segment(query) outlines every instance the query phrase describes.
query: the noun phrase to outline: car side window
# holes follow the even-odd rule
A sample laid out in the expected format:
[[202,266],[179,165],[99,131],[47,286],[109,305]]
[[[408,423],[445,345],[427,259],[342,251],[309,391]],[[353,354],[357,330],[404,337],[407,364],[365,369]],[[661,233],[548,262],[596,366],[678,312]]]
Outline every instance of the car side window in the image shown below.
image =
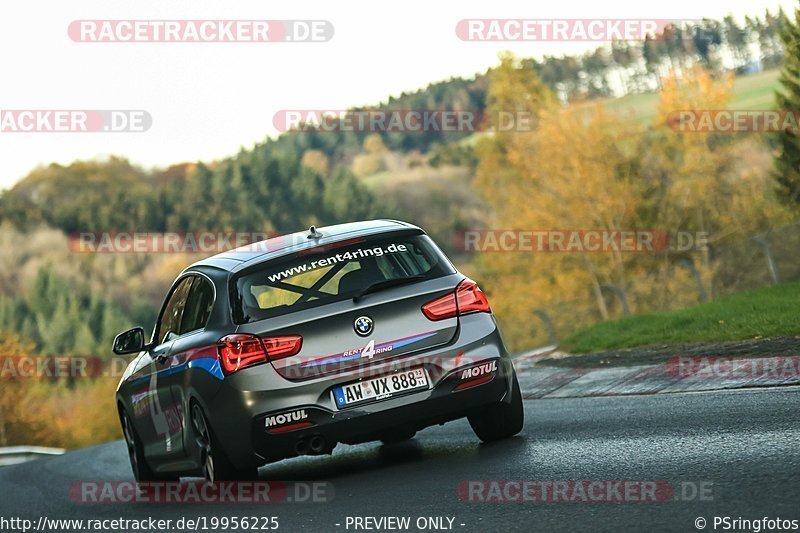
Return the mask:
[[194,275],[185,278],[179,283],[171,294],[165,306],[157,327],[156,332],[157,337],[156,344],[161,344],[178,335],[187,300],[194,279]]
[[195,276],[189,294],[179,329],[178,334],[182,335],[186,333],[204,328],[210,316],[214,301],[214,289],[210,282],[206,279],[199,276]]

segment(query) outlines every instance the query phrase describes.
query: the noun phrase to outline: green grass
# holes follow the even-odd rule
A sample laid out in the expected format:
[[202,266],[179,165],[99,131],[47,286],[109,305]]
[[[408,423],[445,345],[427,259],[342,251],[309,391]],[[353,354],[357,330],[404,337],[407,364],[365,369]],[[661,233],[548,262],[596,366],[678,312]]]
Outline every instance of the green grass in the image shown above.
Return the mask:
[[[753,110],[768,109],[774,106],[774,92],[778,87],[779,69],[773,69],[756,74],[737,76],[734,81],[731,100],[729,107],[733,109]],[[607,108],[642,124],[650,124],[655,114],[659,96],[655,93],[629,95],[619,98],[603,100]]]
[[562,346],[570,352],[581,353],[658,344],[673,344],[704,341],[733,341],[800,333],[800,282],[779,285],[739,293],[710,302],[677,311],[643,314],[598,324],[578,331],[568,337]]
[[780,72],[779,68],[753,75],[737,77],[734,83],[731,107],[739,109],[769,109],[775,105],[775,100],[774,93],[779,87],[778,79]]
[[397,186],[403,184],[408,184],[411,186],[417,186],[422,182],[426,181],[435,182],[451,182],[455,185],[461,186],[465,180],[469,178],[469,170],[463,167],[458,167],[444,166],[437,168],[421,166],[397,171],[384,171],[361,178],[362,183],[373,190],[379,192],[389,186]]

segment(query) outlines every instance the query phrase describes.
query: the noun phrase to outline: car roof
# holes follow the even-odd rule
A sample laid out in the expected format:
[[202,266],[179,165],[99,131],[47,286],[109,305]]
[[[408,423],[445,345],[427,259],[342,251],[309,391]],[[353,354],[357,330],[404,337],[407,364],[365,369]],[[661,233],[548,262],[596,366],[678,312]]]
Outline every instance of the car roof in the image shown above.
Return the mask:
[[362,237],[403,230],[423,231],[416,226],[401,221],[386,219],[348,223],[316,228],[317,232],[322,235],[319,239],[310,238],[310,229],[276,237],[224,252],[196,262],[186,268],[185,272],[204,266],[216,268],[232,272],[236,272],[248,266],[296,252],[338,242],[350,238]]

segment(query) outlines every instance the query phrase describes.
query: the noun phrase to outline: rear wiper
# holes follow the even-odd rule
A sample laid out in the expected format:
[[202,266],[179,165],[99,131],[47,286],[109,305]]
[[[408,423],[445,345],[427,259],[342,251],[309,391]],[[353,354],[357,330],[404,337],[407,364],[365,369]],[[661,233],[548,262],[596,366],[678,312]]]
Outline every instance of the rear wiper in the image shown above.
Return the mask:
[[353,301],[356,302],[367,294],[388,288],[422,280],[427,277],[423,275],[418,275],[409,277],[384,280],[375,282],[369,285],[353,296]]

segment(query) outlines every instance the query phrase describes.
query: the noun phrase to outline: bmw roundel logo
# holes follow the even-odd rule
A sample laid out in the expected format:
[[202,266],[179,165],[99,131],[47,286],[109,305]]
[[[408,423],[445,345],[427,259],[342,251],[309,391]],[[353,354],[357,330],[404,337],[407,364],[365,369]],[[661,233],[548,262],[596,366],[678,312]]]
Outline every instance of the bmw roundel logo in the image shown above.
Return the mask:
[[366,316],[360,316],[355,320],[354,325],[355,332],[359,335],[363,337],[367,336],[371,334],[374,328],[374,322],[370,317]]

